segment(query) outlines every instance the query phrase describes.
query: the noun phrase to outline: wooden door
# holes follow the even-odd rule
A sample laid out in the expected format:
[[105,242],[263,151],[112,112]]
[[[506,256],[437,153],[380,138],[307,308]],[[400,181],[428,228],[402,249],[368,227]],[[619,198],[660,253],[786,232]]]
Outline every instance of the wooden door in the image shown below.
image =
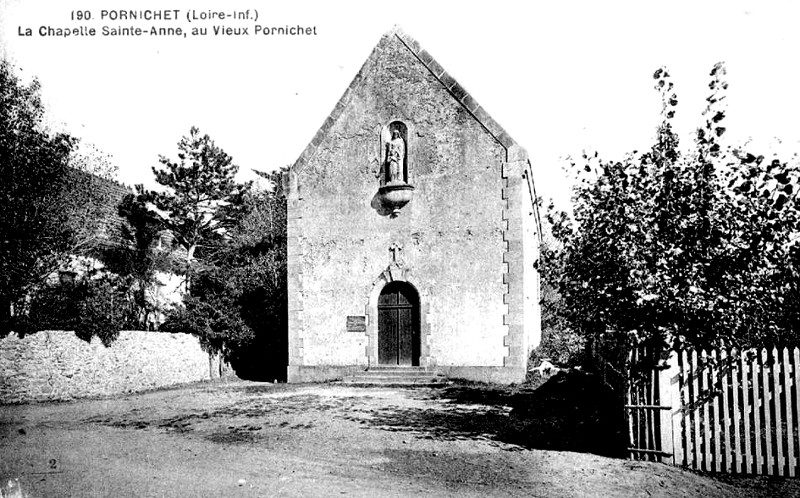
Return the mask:
[[419,365],[419,335],[418,331],[419,303],[416,291],[409,285],[402,282],[393,282],[386,286],[380,295],[378,307],[378,358],[379,364],[386,365],[413,366]]

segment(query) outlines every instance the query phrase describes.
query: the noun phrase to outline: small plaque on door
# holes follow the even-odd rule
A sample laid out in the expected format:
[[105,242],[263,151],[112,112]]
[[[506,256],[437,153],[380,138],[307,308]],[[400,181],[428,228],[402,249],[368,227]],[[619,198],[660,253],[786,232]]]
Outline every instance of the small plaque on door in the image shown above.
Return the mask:
[[366,316],[347,316],[346,324],[346,328],[347,332],[364,333],[366,332]]

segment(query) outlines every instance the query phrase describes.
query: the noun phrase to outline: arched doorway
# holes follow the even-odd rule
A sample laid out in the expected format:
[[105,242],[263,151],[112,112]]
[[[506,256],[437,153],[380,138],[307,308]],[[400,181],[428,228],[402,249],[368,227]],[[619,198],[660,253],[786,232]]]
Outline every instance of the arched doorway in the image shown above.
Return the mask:
[[378,302],[378,363],[382,365],[419,366],[420,352],[419,313],[419,297],[415,289],[408,283],[397,281],[388,284],[382,289]]

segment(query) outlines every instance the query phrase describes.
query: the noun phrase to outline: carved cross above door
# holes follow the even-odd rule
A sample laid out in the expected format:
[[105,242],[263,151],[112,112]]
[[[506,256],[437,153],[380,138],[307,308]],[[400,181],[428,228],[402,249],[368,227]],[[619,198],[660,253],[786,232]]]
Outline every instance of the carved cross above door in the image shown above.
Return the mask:
[[402,266],[402,261],[400,257],[400,252],[404,249],[400,245],[395,242],[389,248],[389,250],[392,254],[392,260],[391,264],[399,267]]

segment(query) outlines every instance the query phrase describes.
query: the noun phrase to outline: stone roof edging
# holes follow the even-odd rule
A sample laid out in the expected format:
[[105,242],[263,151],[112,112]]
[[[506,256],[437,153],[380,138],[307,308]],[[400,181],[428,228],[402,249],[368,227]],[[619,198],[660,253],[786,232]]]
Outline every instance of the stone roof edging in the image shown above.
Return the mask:
[[395,26],[390,33],[397,37],[448,91],[489,133],[496,140],[508,151],[508,160],[527,160],[527,153],[488,113],[464,88],[457,80],[453,77],[412,37],[403,31],[399,26]]

